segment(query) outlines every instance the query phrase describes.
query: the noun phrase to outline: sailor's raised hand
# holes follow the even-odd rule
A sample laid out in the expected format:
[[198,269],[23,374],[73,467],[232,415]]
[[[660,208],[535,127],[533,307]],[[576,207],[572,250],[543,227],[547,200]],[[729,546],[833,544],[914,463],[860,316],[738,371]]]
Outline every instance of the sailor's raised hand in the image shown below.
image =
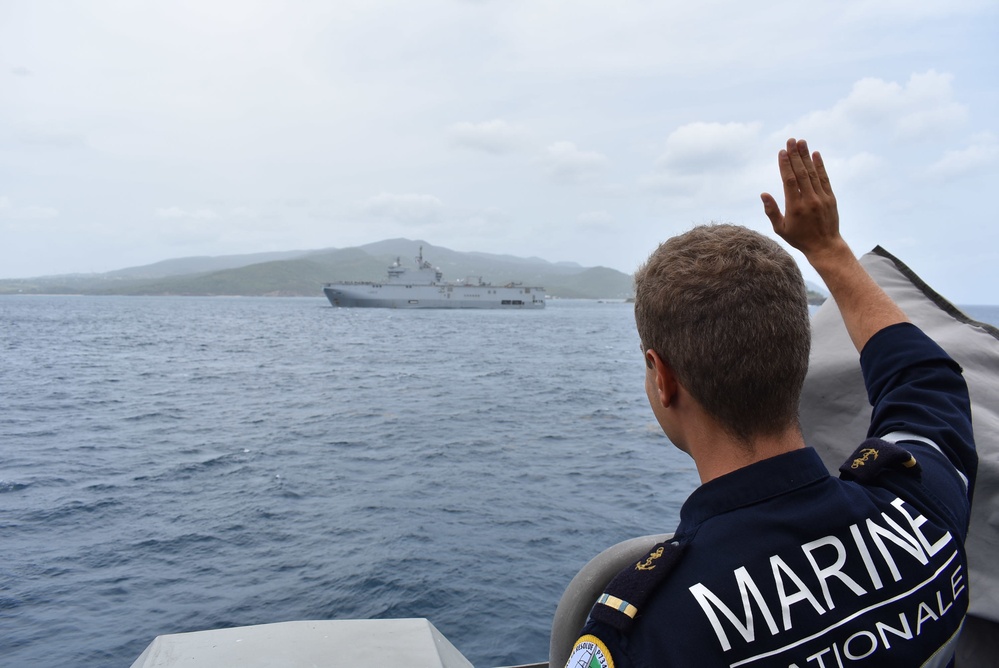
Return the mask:
[[785,210],[783,215],[775,199],[768,192],[761,195],[765,212],[772,224],[774,231],[792,246],[803,252],[811,262],[821,261],[821,256],[831,252],[850,252],[840,235],[837,205],[821,155],[817,151],[810,156],[806,141],[792,138],[787,140],[787,147],[778,154],[778,165],[784,188]]

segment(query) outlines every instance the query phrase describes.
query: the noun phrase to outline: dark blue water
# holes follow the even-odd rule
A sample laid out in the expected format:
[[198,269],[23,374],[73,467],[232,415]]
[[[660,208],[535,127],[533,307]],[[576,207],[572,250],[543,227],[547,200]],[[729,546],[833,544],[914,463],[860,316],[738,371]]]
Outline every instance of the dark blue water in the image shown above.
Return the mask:
[[[0,664],[14,666],[128,666],[157,634],[301,619],[428,617],[474,664],[485,667],[546,660],[551,617],[565,584],[592,555],[623,538],[674,529],[680,504],[697,482],[692,463],[671,447],[653,420],[643,392],[644,371],[630,305],[558,300],[541,312],[336,310],[320,299],[61,297],[0,297]],[[969,307],[972,316],[999,323],[999,308]]]
[[16,666],[127,666],[157,634],[300,619],[427,617],[477,666],[507,665],[547,658],[549,623],[562,590],[580,566],[603,548],[627,537],[673,529],[680,504],[697,480],[690,460],[674,451],[655,424],[643,391],[644,370],[630,305],[566,301],[539,312],[336,310],[320,299],[85,297],[5,297],[0,299],[0,664]]

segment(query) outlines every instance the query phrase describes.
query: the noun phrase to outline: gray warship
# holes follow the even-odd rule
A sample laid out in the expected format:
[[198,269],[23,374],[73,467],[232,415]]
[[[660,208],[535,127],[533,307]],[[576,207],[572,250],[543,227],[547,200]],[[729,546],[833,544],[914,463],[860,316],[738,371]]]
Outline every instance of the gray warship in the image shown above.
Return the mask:
[[413,270],[402,266],[400,257],[388,269],[388,278],[384,283],[368,282],[340,282],[324,284],[323,291],[333,307],[374,307],[403,309],[432,308],[456,309],[463,308],[504,309],[536,309],[545,307],[545,292],[543,287],[525,286],[519,283],[510,283],[500,286],[482,282],[481,277],[477,281],[453,282],[444,281],[442,272],[423,258],[422,245],[416,258],[417,268]]

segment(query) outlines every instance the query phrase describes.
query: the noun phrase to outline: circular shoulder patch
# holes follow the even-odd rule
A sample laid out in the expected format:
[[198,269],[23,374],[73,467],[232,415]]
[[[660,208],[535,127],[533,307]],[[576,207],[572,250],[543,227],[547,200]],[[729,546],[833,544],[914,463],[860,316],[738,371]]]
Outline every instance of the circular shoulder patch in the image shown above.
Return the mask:
[[614,668],[614,663],[610,653],[605,644],[594,635],[585,635],[578,639],[566,664],[566,668]]

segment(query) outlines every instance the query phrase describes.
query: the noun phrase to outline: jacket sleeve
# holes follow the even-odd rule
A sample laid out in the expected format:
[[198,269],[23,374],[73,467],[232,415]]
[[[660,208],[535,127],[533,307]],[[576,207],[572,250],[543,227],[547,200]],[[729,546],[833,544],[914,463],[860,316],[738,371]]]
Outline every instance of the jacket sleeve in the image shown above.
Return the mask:
[[930,481],[938,474],[957,479],[965,496],[964,503],[970,506],[977,470],[978,457],[975,450],[968,390],[959,365],[938,345],[911,323],[900,323],[883,329],[872,337],[861,353],[861,365],[868,394],[873,410],[868,436],[904,443],[924,452],[921,462],[925,470],[930,465]]

